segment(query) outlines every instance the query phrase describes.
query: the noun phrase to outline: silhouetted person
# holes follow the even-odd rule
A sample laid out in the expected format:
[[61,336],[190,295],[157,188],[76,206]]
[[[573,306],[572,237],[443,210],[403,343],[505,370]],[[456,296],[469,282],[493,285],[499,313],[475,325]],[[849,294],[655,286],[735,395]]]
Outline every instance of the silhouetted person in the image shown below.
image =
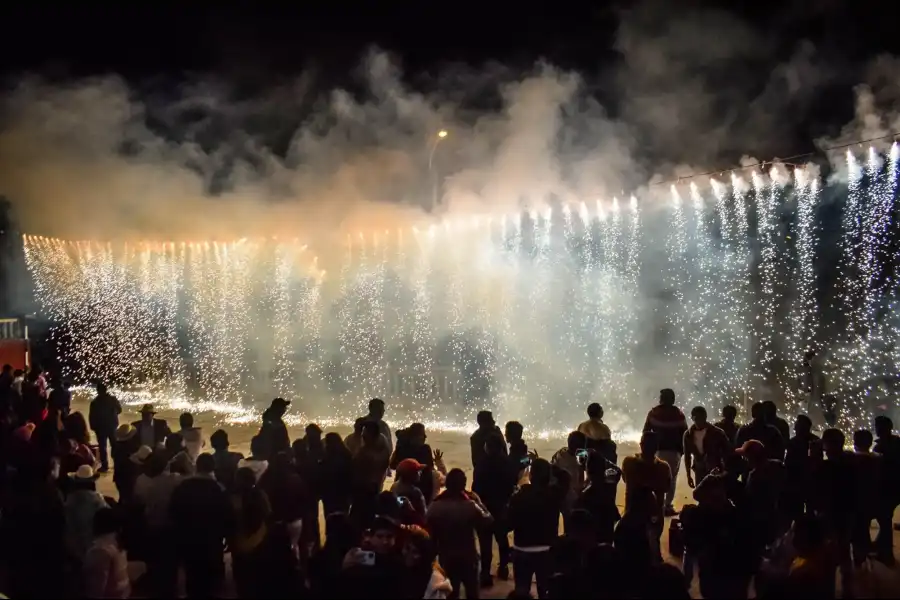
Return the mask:
[[522,424],[517,421],[511,421],[506,424],[504,430],[505,438],[508,445],[509,453],[509,460],[512,465],[518,468],[519,478],[530,463],[530,458],[528,454],[528,447],[524,440],[524,428]]
[[385,410],[385,402],[379,398],[373,398],[368,405],[369,413],[360,420],[374,422],[378,425],[379,431],[385,438],[387,442],[389,452],[393,453],[393,441],[392,434],[388,425],[384,420]]
[[851,590],[853,570],[851,562],[851,535],[857,516],[857,490],[855,460],[854,453],[844,450],[845,436],[840,430],[832,428],[824,431],[822,437],[822,443],[826,458],[821,464],[817,473],[818,511],[836,546],[844,590]]
[[[496,424],[491,411],[480,411],[477,416],[478,429],[470,436],[471,456],[473,468],[477,466],[480,460],[484,458],[485,454],[485,445],[488,436],[496,436],[504,439],[502,432]],[[508,454],[507,448],[504,440],[503,449],[504,455]]]
[[[270,504],[272,521],[287,533],[291,550],[298,559],[301,555],[300,544],[301,540],[303,520],[309,518],[309,528],[315,527],[315,544],[318,545],[318,521],[311,516],[313,503],[307,486],[294,467],[291,453],[282,452],[272,457],[269,467],[259,480],[259,487],[265,492]],[[306,542],[313,544],[313,536],[308,533]]]
[[228,491],[232,490],[234,483],[234,478],[240,462],[244,457],[242,453],[234,452],[229,450],[230,444],[227,432],[222,429],[214,431],[210,438],[210,444],[213,450],[212,456],[215,463],[215,479]]
[[[575,504],[575,509],[585,510],[591,514],[596,536],[597,543],[612,543],[615,525],[621,518],[616,502],[616,497],[618,484],[622,477],[622,472],[616,465],[608,460],[599,451],[591,450],[588,455],[586,462],[587,484],[578,495]],[[568,534],[570,523],[567,523],[566,530]]]
[[812,420],[805,415],[797,415],[794,426],[795,435],[787,443],[784,462],[787,477],[784,504],[784,512],[791,521],[795,520],[806,512],[807,504],[811,494],[813,462],[810,457],[810,446],[819,440],[818,436],[812,433]]
[[424,466],[416,484],[421,492],[426,505],[430,503],[434,495],[434,463],[433,452],[430,446],[426,443],[427,437],[424,424],[414,422],[409,428],[396,431],[397,443],[391,457],[390,468],[396,470],[398,465],[404,460],[411,459]]
[[330,432],[324,437],[324,455],[320,465],[323,512],[326,518],[335,513],[346,513],[350,508],[353,479],[353,457],[338,433]]
[[164,443],[166,438],[172,433],[168,425],[164,419],[159,419],[155,418],[156,412],[152,404],[144,404],[141,409],[141,420],[131,423],[138,430],[138,437],[142,446],[147,446],[153,449]]
[[729,439],[733,447],[736,447],[736,442],[739,426],[736,422],[737,410],[733,405],[727,405],[722,408],[721,415],[723,418],[714,425],[720,428],[726,435]]
[[882,492],[882,477],[883,457],[879,454],[875,454],[871,451],[874,441],[871,431],[864,429],[855,432],[853,437],[854,451],[854,466],[856,473],[856,514],[851,540],[853,547],[854,561],[857,566],[862,565],[873,548],[870,532],[871,522],[877,518],[880,496]]
[[446,478],[446,489],[429,506],[426,518],[429,530],[437,546],[440,561],[452,583],[453,588],[458,594],[465,587],[466,597],[477,600],[480,596],[478,576],[478,556],[475,544],[475,534],[479,529],[489,526],[493,518],[477,497],[466,492],[466,476],[461,469],[451,469]]
[[546,598],[549,590],[549,580],[552,564],[549,550],[558,537],[559,521],[561,515],[563,495],[566,490],[561,490],[551,484],[553,469],[549,462],[543,459],[535,459],[530,466],[529,483],[522,485],[509,501],[508,525],[513,534],[513,571],[516,590],[525,591],[530,589],[533,577],[535,578],[539,597]]
[[883,457],[881,501],[877,518],[879,530],[876,540],[876,549],[879,559],[887,564],[894,564],[894,558],[892,548],[892,519],[894,511],[900,502],[900,438],[892,433],[893,423],[890,418],[883,416],[877,416],[874,422],[876,440],[874,446],[873,451]]
[[779,533],[782,524],[779,518],[780,502],[783,494],[785,479],[784,467],[780,460],[771,459],[763,444],[754,438],[744,443],[736,452],[746,458],[748,471],[745,477],[745,495],[740,507],[743,518],[748,520],[748,525],[754,536],[749,542],[755,555],[759,557],[767,545],[771,544]]
[[99,448],[99,455],[101,463],[101,472],[108,472],[109,464],[107,447],[114,442],[114,437],[118,424],[118,417],[122,411],[121,406],[117,398],[109,393],[105,384],[99,382],[96,387],[97,395],[90,403],[88,421],[96,436]]
[[496,539],[499,555],[497,577],[502,580],[509,579],[509,569],[510,553],[507,532],[507,507],[510,499],[516,488],[518,470],[511,467],[506,452],[506,447],[502,437],[498,435],[488,435],[485,444],[485,455],[474,470],[472,490],[481,500],[494,519],[492,525],[479,530],[478,534],[481,563],[481,577],[483,582],[487,583],[491,577],[490,570],[492,562],[493,546],[492,539]]
[[105,508],[98,511],[94,516],[92,527],[93,539],[84,561],[82,571],[84,579],[84,597],[91,598],[127,599],[131,597],[131,585],[128,573],[128,558],[119,541],[122,527],[119,517],[114,509]]
[[289,452],[291,449],[291,444],[286,425],[282,417],[286,414],[287,409],[290,405],[290,401],[280,398],[275,398],[271,403],[270,407],[264,411],[262,418],[263,422],[259,435],[263,437],[265,441],[265,450],[268,455],[259,457],[267,459],[281,452]]
[[652,507],[633,505],[637,502],[643,502],[652,497],[656,503],[648,517],[652,523],[654,536],[653,543],[654,555],[659,556],[659,540],[662,533],[664,521],[665,497],[672,485],[672,474],[668,464],[658,457],[659,435],[651,429],[643,433],[640,443],[640,451],[637,455],[626,457],[622,465],[622,476],[625,483],[625,494],[626,514],[631,509],[642,515]]
[[252,471],[258,481],[269,466],[269,462],[267,457],[271,455],[268,443],[268,438],[260,434],[253,437],[250,444],[251,456],[244,458],[238,462],[238,470],[246,468]]
[[587,409],[588,419],[580,424],[576,430],[585,435],[588,447],[594,447],[594,442],[611,439],[611,433],[608,426],[603,421],[604,411],[599,403],[591,403]]
[[762,403],[756,401],[751,408],[751,422],[744,425],[739,429],[736,441],[739,447],[743,446],[748,440],[758,440],[766,450],[767,458],[779,460],[783,460],[786,441],[776,427],[765,420],[765,410]]
[[224,539],[229,535],[232,516],[231,508],[225,491],[215,478],[215,460],[212,455],[203,453],[197,459],[195,476],[185,478],[174,489],[169,507],[180,562],[185,571],[187,595],[192,598],[210,598],[217,593],[224,575]]
[[390,459],[390,448],[377,423],[372,421],[366,421],[363,427],[362,436],[362,445],[353,457],[353,505],[351,514],[355,522],[362,527],[368,526],[374,516],[374,502],[377,495],[382,489]]
[[49,394],[48,403],[63,414],[64,417],[68,415],[71,409],[72,395],[70,389],[70,384],[68,380],[62,379],[58,379],[54,387]]
[[658,451],[656,455],[668,465],[671,473],[670,488],[665,494],[665,514],[669,516],[677,514],[673,504],[677,477],[683,453],[683,437],[688,428],[684,414],[675,404],[675,395],[673,390],[667,388],[660,391],[659,404],[649,411],[644,425],[643,432],[654,431],[657,435]]
[[777,406],[772,400],[763,401],[762,403],[764,415],[766,422],[776,427],[786,443],[790,436],[790,428],[787,422],[777,414]]
[[700,405],[691,409],[691,417],[693,424],[685,433],[683,437],[684,457],[688,484],[692,489],[704,479],[713,470],[724,466],[724,461],[733,450],[727,435],[719,428],[708,423],[706,409]]

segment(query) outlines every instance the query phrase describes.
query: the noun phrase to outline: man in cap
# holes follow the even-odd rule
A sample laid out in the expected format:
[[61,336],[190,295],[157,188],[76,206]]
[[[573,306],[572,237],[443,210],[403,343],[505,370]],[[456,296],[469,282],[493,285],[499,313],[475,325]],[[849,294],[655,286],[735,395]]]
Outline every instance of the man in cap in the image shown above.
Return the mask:
[[140,441],[140,445],[155,448],[164,443],[166,437],[170,435],[171,431],[167,423],[164,419],[159,419],[155,418],[156,412],[152,404],[144,404],[141,409],[141,420],[131,423],[137,430],[137,436]]
[[106,385],[99,382],[96,387],[97,395],[91,402],[89,408],[89,425],[94,432],[98,441],[101,466],[100,472],[107,472],[109,467],[107,445],[108,441],[113,444],[114,435],[118,426],[118,416],[122,411],[121,406],[116,397],[108,393]]
[[407,458],[399,462],[396,469],[396,480],[390,489],[399,498],[406,497],[409,501],[415,511],[424,519],[426,508],[426,503],[424,495],[422,491],[418,486],[422,472],[427,466],[412,458]]
[[267,459],[281,452],[291,452],[291,444],[286,425],[283,419],[288,407],[290,406],[290,401],[280,398],[275,398],[272,402],[269,408],[264,411],[262,419],[263,423],[259,434],[263,439],[269,456],[261,457]]

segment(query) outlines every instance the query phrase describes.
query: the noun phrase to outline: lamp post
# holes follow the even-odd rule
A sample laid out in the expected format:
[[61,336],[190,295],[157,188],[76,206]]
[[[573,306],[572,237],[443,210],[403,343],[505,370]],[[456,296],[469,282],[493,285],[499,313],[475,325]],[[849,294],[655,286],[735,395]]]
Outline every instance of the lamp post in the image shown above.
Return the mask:
[[432,143],[429,155],[428,166],[429,173],[433,181],[433,190],[431,209],[433,212],[436,208],[438,199],[438,179],[433,167],[433,161],[434,155],[440,141],[447,137],[448,133],[446,129],[442,129],[437,132]]

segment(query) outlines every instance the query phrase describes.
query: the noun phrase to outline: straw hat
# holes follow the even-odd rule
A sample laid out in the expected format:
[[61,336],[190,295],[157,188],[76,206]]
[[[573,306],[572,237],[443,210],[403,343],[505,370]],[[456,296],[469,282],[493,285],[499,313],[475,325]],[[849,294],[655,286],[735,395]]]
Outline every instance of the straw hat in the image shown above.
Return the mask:
[[137,429],[130,424],[123,424],[118,427],[115,433],[115,440],[121,442],[127,441],[133,438],[137,433]]
[[69,476],[74,480],[80,482],[86,482],[95,481],[99,476],[99,474],[95,472],[91,465],[82,465],[73,473]]
[[137,451],[130,456],[131,461],[139,464],[143,464],[151,455],[153,451],[149,446],[141,446]]

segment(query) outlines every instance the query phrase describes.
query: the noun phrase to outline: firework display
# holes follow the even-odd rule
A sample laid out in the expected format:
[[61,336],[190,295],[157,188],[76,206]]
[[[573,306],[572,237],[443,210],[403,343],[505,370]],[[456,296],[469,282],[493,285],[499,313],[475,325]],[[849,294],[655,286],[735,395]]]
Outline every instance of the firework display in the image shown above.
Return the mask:
[[[900,246],[894,229],[898,150],[895,144],[886,156],[872,151],[863,166],[848,154],[849,181],[826,206],[820,181],[802,169],[764,172],[674,187],[661,203],[652,198],[568,203],[548,200],[516,213],[447,217],[440,222],[377,232],[353,232],[330,247],[308,248],[302,239],[248,239],[229,242],[81,242],[26,235],[23,243],[38,302],[55,325],[54,334],[70,376],[84,382],[97,379],[167,397],[247,408],[276,393],[293,400],[304,413],[351,421],[370,397],[380,396],[407,407],[410,417],[431,423],[461,424],[483,407],[546,429],[572,424],[591,401],[636,423],[662,387],[674,387],[683,406],[702,404],[717,412],[723,404],[773,398],[795,411],[807,407],[802,388],[804,354],[812,349],[825,357],[829,391],[838,396],[845,427],[869,418],[872,407],[891,397],[900,354],[900,328],[893,311],[900,284],[894,271]],[[839,256],[830,265],[825,223],[837,204]]]

